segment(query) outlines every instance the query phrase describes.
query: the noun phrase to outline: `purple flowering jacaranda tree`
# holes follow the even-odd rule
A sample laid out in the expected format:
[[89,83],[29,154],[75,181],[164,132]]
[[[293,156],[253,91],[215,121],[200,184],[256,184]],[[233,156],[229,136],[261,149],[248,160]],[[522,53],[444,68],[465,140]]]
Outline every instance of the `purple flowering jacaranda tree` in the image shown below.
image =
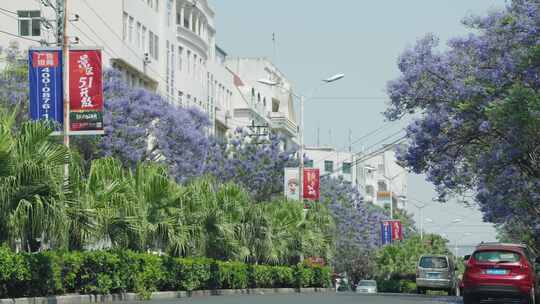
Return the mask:
[[104,118],[105,134],[98,143],[99,153],[104,156],[113,156],[119,158],[127,167],[134,167],[138,162],[151,161],[163,163],[167,165],[172,176],[179,182],[183,182],[193,177],[199,176],[203,173],[210,142],[206,134],[206,129],[210,125],[208,117],[202,112],[195,108],[182,108],[168,102],[159,95],[145,89],[129,87],[123,80],[120,73],[115,70],[106,70],[104,79],[105,111]]
[[484,17],[468,17],[463,23],[474,31],[467,36],[450,40],[445,51],[437,50],[438,40],[434,35],[428,35],[402,54],[397,62],[402,76],[388,83],[388,91],[391,102],[386,114],[389,119],[396,120],[409,113],[416,113],[418,118],[408,126],[409,148],[400,154],[400,159],[416,173],[426,173],[429,180],[435,184],[442,200],[452,194],[467,198],[472,193],[484,216],[485,220],[496,224],[504,231],[506,236],[514,241],[525,241],[540,251],[540,18],[540,0],[514,0],[503,10],[492,12]]

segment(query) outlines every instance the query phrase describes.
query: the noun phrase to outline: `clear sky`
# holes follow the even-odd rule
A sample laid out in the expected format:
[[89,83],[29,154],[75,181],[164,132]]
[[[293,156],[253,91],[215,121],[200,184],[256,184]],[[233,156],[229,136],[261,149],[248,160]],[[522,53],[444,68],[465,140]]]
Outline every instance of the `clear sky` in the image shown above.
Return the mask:
[[[443,48],[449,38],[467,34],[467,30],[460,21],[470,14],[480,14],[505,6],[504,0],[286,0],[209,0],[216,13],[217,41],[231,56],[266,57],[272,59],[293,84],[297,92],[307,94],[325,77],[338,73],[346,73],[345,79],[318,90],[313,99],[306,103],[305,116],[305,145],[316,145],[318,128],[320,132],[319,141],[321,145],[331,144],[339,148],[347,147],[350,129],[354,140],[383,125],[387,125],[384,130],[354,145],[353,150],[358,152],[402,128],[407,122],[387,123],[381,113],[386,108],[387,97],[385,90],[387,81],[398,77],[397,58],[403,50],[427,33],[435,33],[440,39]],[[432,219],[434,223],[426,223],[426,230],[447,234],[453,244],[470,244],[494,238],[494,230],[488,225],[482,224],[480,213],[456,203],[442,205],[430,202],[434,194],[433,187],[424,181],[423,176],[410,176],[409,181],[409,196],[418,200],[431,203],[425,209],[425,217]],[[455,225],[448,224],[457,217],[465,222]],[[473,236],[464,236],[464,232],[473,232]],[[275,47],[271,37],[275,33]],[[412,205],[410,211],[416,211]]]

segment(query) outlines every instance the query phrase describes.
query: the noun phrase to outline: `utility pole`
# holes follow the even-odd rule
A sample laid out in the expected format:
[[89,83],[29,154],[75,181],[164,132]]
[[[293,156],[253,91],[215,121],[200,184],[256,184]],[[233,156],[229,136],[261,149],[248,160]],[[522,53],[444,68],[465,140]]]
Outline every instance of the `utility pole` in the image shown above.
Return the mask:
[[[56,4],[57,14],[57,44],[62,47],[63,77],[63,93],[64,97],[63,106],[64,114],[63,129],[63,143],[68,150],[70,145],[69,130],[69,79],[69,38],[67,34],[67,23],[68,19],[67,10],[67,0],[57,0]],[[69,164],[67,161],[64,167],[64,178],[67,183],[69,179]]]

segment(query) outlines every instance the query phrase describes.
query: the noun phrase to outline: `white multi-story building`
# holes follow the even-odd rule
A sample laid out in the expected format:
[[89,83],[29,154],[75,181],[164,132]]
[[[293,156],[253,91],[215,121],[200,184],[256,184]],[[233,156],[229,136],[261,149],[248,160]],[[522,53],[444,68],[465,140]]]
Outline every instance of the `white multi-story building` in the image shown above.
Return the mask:
[[404,209],[407,195],[407,171],[397,163],[395,152],[393,147],[389,147],[383,151],[368,158],[358,156],[359,160],[356,165],[355,169],[357,176],[358,184],[364,197],[365,201],[374,203],[376,205],[383,207],[390,204],[390,196],[395,207]]
[[[224,51],[216,45],[215,13],[206,0],[68,0],[67,14],[72,21],[68,22],[67,33],[72,41],[78,37],[78,46],[98,46],[103,48],[104,65],[120,70],[129,84],[134,87],[143,87],[156,91],[171,102],[184,106],[196,106],[208,114],[213,124],[212,131],[219,137],[224,137],[233,128],[253,125],[266,125],[284,137],[286,148],[295,142],[297,128],[292,97],[290,93],[291,86],[283,74],[268,60],[243,58],[229,59]],[[56,46],[56,0],[18,0],[3,2],[0,18],[0,28],[4,31],[21,37],[17,38],[0,32],[0,41],[16,40],[22,50],[40,45],[40,41]],[[285,90],[265,86],[257,82],[261,77],[280,81]]]
[[[232,115],[231,125],[236,127],[251,126],[267,126],[267,128],[259,128],[259,130],[270,130],[284,139],[284,148],[288,148],[297,143],[296,139],[298,132],[291,85],[284,75],[271,62],[264,58],[227,58],[226,63],[228,69],[235,78],[235,89],[232,107],[233,110]],[[262,79],[271,80],[279,84],[276,86],[270,86],[257,82]]]
[[345,152],[339,151],[332,147],[305,147],[305,154],[309,160],[306,163],[306,167],[319,168],[321,176],[329,175],[336,178],[340,178],[356,186],[364,198],[364,201],[372,203],[380,207],[385,207],[389,206],[391,196],[395,208],[405,209],[407,193],[407,172],[404,168],[397,164],[395,153],[393,147],[387,147],[377,154],[372,154],[364,156],[360,153]]
[[330,176],[336,178],[341,178],[345,181],[349,182],[352,184],[356,184],[357,179],[356,172],[353,168],[355,160],[355,154],[348,152],[341,152],[332,147],[305,147],[304,152],[308,160],[305,162],[305,166],[309,168],[318,168],[321,176]]

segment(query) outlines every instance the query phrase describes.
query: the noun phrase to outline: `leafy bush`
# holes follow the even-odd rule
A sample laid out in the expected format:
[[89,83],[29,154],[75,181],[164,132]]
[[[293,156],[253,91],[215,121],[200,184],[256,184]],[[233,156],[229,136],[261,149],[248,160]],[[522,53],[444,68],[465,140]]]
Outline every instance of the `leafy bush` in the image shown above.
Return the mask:
[[313,273],[313,277],[312,281],[310,285],[313,287],[317,287],[322,288],[330,287],[332,285],[331,280],[331,272],[329,268],[325,267],[318,266],[314,266],[312,269]]
[[238,262],[226,262],[216,261],[213,268],[212,276],[213,276],[212,280],[214,283],[216,288],[221,289],[244,289],[248,287],[248,268],[246,264]]
[[172,290],[182,290],[189,291],[201,289],[205,289],[209,287],[211,260],[202,258],[196,259],[185,259],[168,257],[165,261],[165,270],[167,268],[165,289]]
[[[294,274],[293,270],[289,267],[279,266],[274,266],[271,268],[272,272],[273,281],[273,286],[279,288],[287,288],[294,287]],[[327,272],[330,272],[329,268]]]
[[220,261],[204,258],[178,258],[126,251],[60,252],[50,252],[27,254],[16,254],[6,248],[0,247],[0,298],[57,295],[67,293],[96,294],[105,294],[127,292],[137,292],[143,300],[150,298],[152,292],[158,291],[175,290],[228,289],[302,287],[330,287],[330,268],[300,264],[293,267],[284,266],[252,265],[231,261]]
[[13,297],[19,297],[24,295],[24,283],[32,277],[28,265],[22,255],[18,255],[4,247],[0,247],[0,298]]
[[275,273],[276,267],[267,266],[263,265],[254,265],[251,270],[251,287],[270,288],[274,286]]

